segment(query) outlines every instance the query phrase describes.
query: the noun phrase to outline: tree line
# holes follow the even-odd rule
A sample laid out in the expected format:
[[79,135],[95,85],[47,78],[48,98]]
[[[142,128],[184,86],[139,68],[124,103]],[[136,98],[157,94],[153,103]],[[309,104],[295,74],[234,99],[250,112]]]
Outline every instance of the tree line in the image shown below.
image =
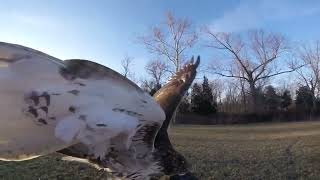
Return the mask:
[[[186,113],[194,113],[202,115],[209,115],[221,113],[232,114],[276,114],[283,113],[317,115],[320,110],[320,43],[316,41],[309,43],[291,43],[283,34],[260,30],[252,30],[242,33],[219,32],[209,26],[195,27],[193,23],[186,18],[178,18],[167,12],[164,22],[154,26],[147,32],[137,37],[138,41],[150,54],[152,58],[147,64],[145,69],[148,76],[137,80],[132,77],[141,87],[152,95],[159,89],[170,76],[179,70],[189,57],[195,45],[201,41],[201,47],[215,54],[207,64],[202,64],[200,75],[180,104],[179,112]],[[133,74],[130,70],[133,58],[127,56],[122,60],[123,74],[129,78]]]

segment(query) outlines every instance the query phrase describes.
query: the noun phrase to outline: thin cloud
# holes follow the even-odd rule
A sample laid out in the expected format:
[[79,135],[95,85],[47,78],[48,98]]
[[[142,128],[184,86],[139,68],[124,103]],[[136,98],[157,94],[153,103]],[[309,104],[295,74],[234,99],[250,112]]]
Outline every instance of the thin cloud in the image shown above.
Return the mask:
[[266,0],[254,1],[248,0],[250,1],[243,1],[237,6],[233,9],[225,13],[218,19],[214,20],[211,27],[218,31],[224,31],[233,32],[240,31],[253,28],[257,28],[261,27],[265,23],[287,20],[293,18],[309,16],[316,14],[320,12],[320,5],[319,1],[294,1],[286,0],[282,1],[272,0]]
[[33,26],[39,28],[48,28],[53,29],[51,28],[57,29],[60,27],[60,23],[55,19],[51,17],[47,16],[37,15],[24,14],[18,13],[12,13],[12,17],[15,21],[29,26]]

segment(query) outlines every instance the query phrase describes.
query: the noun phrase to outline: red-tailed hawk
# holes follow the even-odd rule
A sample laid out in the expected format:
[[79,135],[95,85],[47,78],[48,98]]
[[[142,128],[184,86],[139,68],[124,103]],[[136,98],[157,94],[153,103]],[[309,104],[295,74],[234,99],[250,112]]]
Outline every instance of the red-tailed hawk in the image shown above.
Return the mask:
[[0,160],[9,161],[22,161],[57,151],[70,156],[79,161],[85,161],[112,172],[115,176],[128,179],[147,179],[158,178],[164,175],[174,175],[182,178],[187,177],[194,178],[189,172],[186,160],[171,145],[167,132],[168,125],[182,97],[190,86],[196,75],[196,69],[200,61],[199,56],[196,63],[190,62],[174,75],[168,83],[155,94],[153,98],[143,91],[135,84],[116,72],[102,65],[86,60],[69,60],[63,61],[38,51],[23,46],[0,42],[0,149]]

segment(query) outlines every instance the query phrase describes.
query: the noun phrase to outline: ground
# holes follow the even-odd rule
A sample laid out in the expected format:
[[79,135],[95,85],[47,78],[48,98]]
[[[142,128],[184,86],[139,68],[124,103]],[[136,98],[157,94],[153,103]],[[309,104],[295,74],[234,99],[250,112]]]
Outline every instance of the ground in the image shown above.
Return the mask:
[[[184,154],[193,166],[192,169],[200,179],[268,179],[320,179],[320,122],[300,122],[298,123],[284,123],[241,125],[215,126],[176,126],[170,129],[170,133],[177,150]],[[89,166],[82,164],[62,161],[59,154],[54,154],[49,156],[43,157],[28,161],[22,162],[0,162],[0,179],[80,179],[106,179],[107,175],[101,173]]]

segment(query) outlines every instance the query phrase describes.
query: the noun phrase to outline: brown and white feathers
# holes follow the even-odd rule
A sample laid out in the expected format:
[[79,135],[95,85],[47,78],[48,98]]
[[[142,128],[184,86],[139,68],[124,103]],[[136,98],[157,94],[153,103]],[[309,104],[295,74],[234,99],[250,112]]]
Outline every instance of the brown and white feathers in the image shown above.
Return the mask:
[[127,179],[151,179],[158,178],[164,175],[178,175],[189,174],[188,164],[183,156],[173,149],[168,136],[167,129],[172,117],[182,98],[196,76],[196,70],[200,62],[199,56],[195,63],[190,62],[174,75],[169,82],[160,89],[152,98],[132,82],[109,68],[87,60],[78,60],[78,59],[63,61],[35,50],[23,46],[0,42],[0,103],[0,159],[8,161],[15,160],[24,160],[47,154],[56,151],[70,156],[77,160],[82,160],[113,172],[115,176]]
[[9,161],[14,160],[25,160],[57,151],[75,144],[81,144],[85,146],[92,157],[103,159],[111,150],[111,138],[121,137],[122,141],[118,142],[119,147],[128,149],[132,142],[132,138],[143,124],[154,123],[160,126],[165,118],[164,112],[154,99],[133,83],[111,69],[90,61],[82,60],[74,60],[65,62],[41,52],[23,46],[0,42],[0,116],[0,159]]
[[[169,82],[156,92],[154,96],[155,101],[162,107],[166,114],[166,119],[160,128],[159,124],[152,123],[146,124],[141,127],[132,138],[132,143],[128,151],[114,151],[106,156],[106,160],[91,159],[83,148],[80,148],[81,145],[73,146],[58,152],[75,157],[86,158],[92,163],[101,167],[99,168],[107,168],[115,175],[124,179],[157,179],[162,176],[165,175],[176,177],[186,177],[189,179],[196,179],[189,171],[189,165],[187,161],[180,153],[175,150],[170,141],[167,130],[173,114],[177,108],[181,100],[193,81],[196,75],[196,70],[200,62],[199,56],[194,64],[193,59],[172,77]],[[129,151],[137,151],[145,156],[136,156]],[[115,138],[110,141],[113,141],[115,146],[119,138]],[[150,151],[146,148],[142,147],[154,147],[154,151]]]

